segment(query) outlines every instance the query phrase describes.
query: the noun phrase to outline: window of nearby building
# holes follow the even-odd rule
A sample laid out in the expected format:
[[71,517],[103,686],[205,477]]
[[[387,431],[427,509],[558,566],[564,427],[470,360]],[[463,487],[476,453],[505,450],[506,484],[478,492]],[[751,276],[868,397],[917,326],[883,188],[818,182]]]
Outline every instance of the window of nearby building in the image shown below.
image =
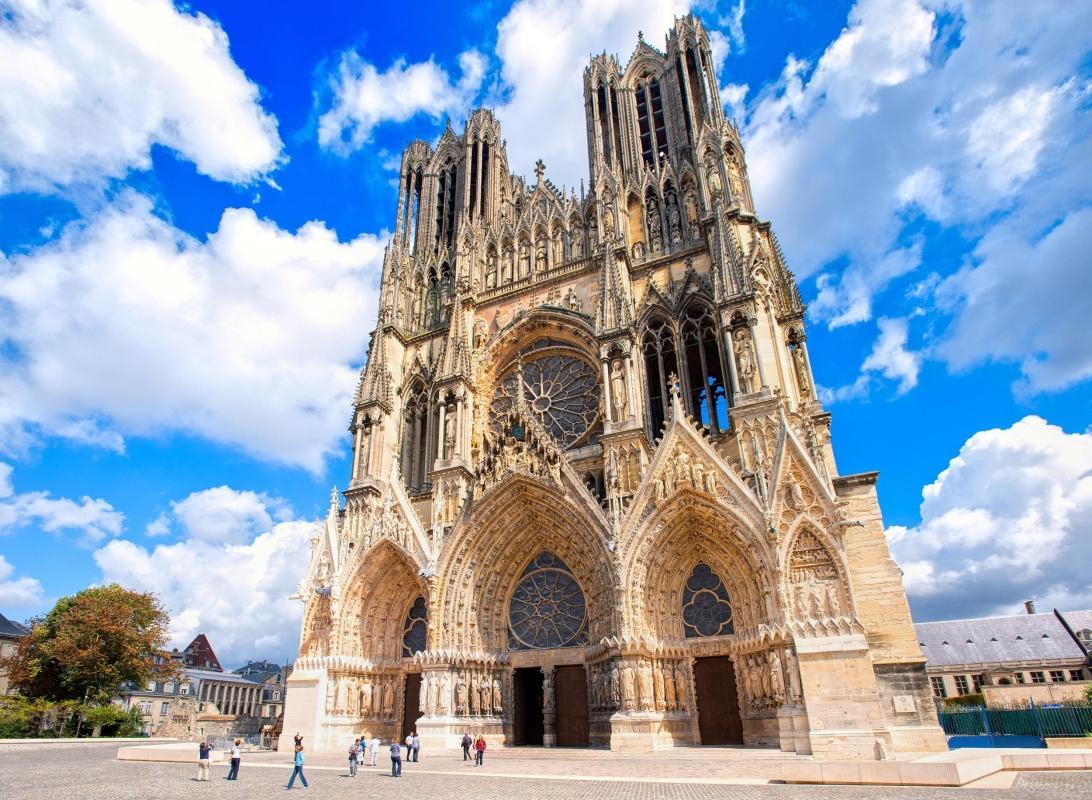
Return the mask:
[[1070,670],[1069,672],[1070,680],[1076,681],[1080,681],[1084,680],[1083,671],[1079,669],[1075,670]]
[[1050,678],[1051,682],[1064,682],[1066,679],[1064,670],[1051,670],[1050,673]]
[[280,693],[278,692],[273,692],[272,696],[275,701],[280,699]]
[[165,701],[161,703],[160,714],[161,716],[165,716],[169,713],[170,703]]
[[163,691],[169,694],[174,692],[175,685],[173,682],[169,682],[164,684]]
[[934,697],[940,699],[946,698],[947,694],[943,678],[942,676],[935,676],[930,678],[930,680]]
[[151,701],[141,701],[139,706],[141,713],[147,715],[151,714],[152,705]]
[[146,690],[150,692],[154,692],[156,688],[156,684],[155,681],[149,681],[146,686]]
[[1016,683],[1021,685],[1026,683],[1025,675],[1022,671],[1014,674],[1015,679]]
[[183,683],[180,688],[180,694],[185,695],[189,695],[191,691],[191,684],[187,683]]
[[972,676],[972,680],[973,688],[974,692],[980,692],[982,687],[985,683],[984,675],[979,674]]
[[957,693],[959,695],[964,695],[969,693],[967,676],[963,675],[958,675],[954,677]]
[[1034,671],[1030,673],[1031,677],[1031,682],[1034,684],[1042,684],[1046,682],[1044,672],[1042,671]]

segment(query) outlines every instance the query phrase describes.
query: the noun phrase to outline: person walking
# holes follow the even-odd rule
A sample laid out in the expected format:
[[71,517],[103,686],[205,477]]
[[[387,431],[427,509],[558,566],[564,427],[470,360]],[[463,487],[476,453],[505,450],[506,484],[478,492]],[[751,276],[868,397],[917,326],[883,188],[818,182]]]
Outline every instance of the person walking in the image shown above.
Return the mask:
[[302,747],[303,741],[303,737],[298,731],[294,736],[294,746]]
[[351,746],[348,753],[349,767],[349,773],[350,777],[356,777],[358,765],[360,759],[361,751],[360,738],[354,740],[354,742]]
[[378,753],[381,745],[381,741],[378,737],[373,735],[373,737],[368,744],[368,753],[370,757],[369,762],[369,766],[377,766]]
[[463,761],[465,762],[471,760],[470,749],[474,743],[472,738],[468,732],[465,731],[461,741],[463,753]]
[[308,788],[308,782],[304,774],[303,769],[305,761],[302,744],[297,744],[294,749],[294,768],[286,789],[292,789],[298,774],[304,788]]
[[240,738],[236,738],[233,743],[230,753],[230,767],[227,780],[237,780],[241,759],[241,750],[240,746],[242,742]]
[[415,731],[411,734],[412,750],[412,762],[417,763],[419,759],[420,745],[420,738],[417,732]]
[[480,767],[483,765],[484,753],[487,746],[483,735],[479,735],[475,743],[476,759],[476,766]]
[[392,739],[390,747],[391,770],[392,778],[401,777],[402,764],[400,744],[396,739]]
[[213,745],[204,740],[199,743],[199,767],[197,781],[209,781],[209,766]]

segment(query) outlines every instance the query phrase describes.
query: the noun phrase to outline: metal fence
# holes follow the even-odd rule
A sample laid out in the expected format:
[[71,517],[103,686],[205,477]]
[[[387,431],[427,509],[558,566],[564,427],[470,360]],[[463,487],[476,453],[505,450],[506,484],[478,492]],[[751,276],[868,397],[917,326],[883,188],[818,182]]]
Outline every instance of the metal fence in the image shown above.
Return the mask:
[[940,724],[948,736],[996,736],[1007,735],[1032,736],[1042,739],[1049,737],[1082,737],[1092,734],[1092,705],[1033,705],[1023,708],[999,708],[975,707],[954,711],[939,711]]

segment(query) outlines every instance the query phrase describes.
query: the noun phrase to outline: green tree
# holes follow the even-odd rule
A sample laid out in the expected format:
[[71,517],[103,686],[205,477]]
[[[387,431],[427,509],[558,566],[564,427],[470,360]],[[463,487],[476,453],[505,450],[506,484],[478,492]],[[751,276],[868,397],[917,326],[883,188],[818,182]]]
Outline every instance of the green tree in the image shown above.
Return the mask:
[[161,676],[172,671],[155,665],[152,657],[166,645],[169,617],[154,594],[133,592],[115,584],[87,589],[59,600],[49,613],[32,621],[29,635],[22,639],[14,653],[0,663],[8,671],[11,684],[24,695],[31,698],[104,702],[125,682],[146,683],[154,674]]

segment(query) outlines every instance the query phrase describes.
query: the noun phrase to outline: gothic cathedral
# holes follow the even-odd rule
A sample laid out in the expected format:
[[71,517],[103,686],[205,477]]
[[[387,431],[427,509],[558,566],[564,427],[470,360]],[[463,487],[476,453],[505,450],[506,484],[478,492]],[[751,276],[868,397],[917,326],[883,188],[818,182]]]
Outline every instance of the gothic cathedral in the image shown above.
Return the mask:
[[283,745],[298,731],[315,751],[343,751],[360,734],[398,737],[415,728],[430,749],[454,747],[466,729],[499,744],[579,745],[648,750],[681,745],[744,743],[830,759],[945,749],[898,569],[887,550],[874,473],[839,475],[830,441],[830,418],[816,396],[800,295],[769,223],[757,217],[739,132],[723,113],[705,28],[691,15],[676,21],[662,52],[641,39],[626,65],[606,54],[594,57],[583,75],[590,181],[586,196],[560,192],[538,162],[532,182],[511,173],[499,124],[489,109],[474,110],[460,136],[449,127],[435,146],[414,140],[402,155],[395,235],[385,253],[378,320],[354,399],[352,469],[343,504],[335,491],[299,593],[306,605],[299,658],[289,682]]

